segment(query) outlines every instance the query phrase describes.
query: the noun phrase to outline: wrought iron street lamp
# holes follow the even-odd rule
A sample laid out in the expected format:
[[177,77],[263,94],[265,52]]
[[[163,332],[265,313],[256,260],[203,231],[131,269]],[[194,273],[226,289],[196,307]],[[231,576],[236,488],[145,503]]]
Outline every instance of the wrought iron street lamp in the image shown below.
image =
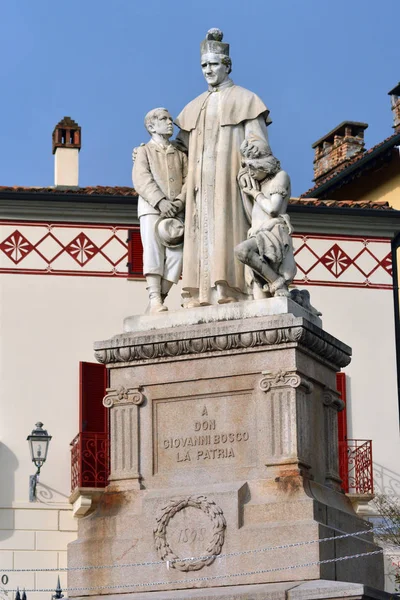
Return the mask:
[[37,468],[36,474],[30,476],[29,493],[29,502],[36,502],[36,488],[41,468],[47,458],[48,449],[50,441],[52,438],[47,431],[43,429],[43,423],[37,421],[36,427],[27,438],[30,448],[32,462],[34,463]]

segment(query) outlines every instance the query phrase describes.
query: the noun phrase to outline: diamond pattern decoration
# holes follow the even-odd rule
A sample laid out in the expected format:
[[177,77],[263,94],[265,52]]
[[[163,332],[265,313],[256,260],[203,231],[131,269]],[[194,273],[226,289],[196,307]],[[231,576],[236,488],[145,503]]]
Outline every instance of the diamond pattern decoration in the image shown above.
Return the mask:
[[45,236],[36,244],[35,249],[38,254],[42,256],[50,264],[60,253],[64,251],[64,247],[55,237],[52,233],[49,233]]
[[98,247],[88,238],[86,234],[82,232],[73,240],[70,243],[64,250],[82,266],[86,265],[99,251]]
[[361,251],[353,262],[362,274],[367,278],[379,267],[379,262],[375,256],[366,248]]
[[0,245],[0,249],[12,260],[14,264],[17,264],[25,258],[33,249],[33,245],[16,229],[12,234],[7,237]]
[[[74,275],[112,277],[127,277],[128,233],[125,226],[63,223],[16,222],[0,221],[0,272],[33,273],[51,275],[73,274]],[[393,289],[391,245],[390,240],[385,238],[364,238],[353,236],[335,236],[311,234],[295,234],[293,238],[296,262],[298,269],[295,285],[314,285]]]
[[381,262],[380,264],[387,272],[392,278],[393,275],[393,271],[392,256],[390,252]]
[[101,246],[100,250],[109,262],[114,266],[120,263],[122,259],[127,258],[127,245],[114,235],[109,239]]
[[297,266],[305,275],[312,270],[312,268],[319,262],[319,258],[305,243],[294,253]]
[[348,255],[340,248],[338,244],[335,244],[321,257],[320,262],[337,278],[349,267],[352,261]]

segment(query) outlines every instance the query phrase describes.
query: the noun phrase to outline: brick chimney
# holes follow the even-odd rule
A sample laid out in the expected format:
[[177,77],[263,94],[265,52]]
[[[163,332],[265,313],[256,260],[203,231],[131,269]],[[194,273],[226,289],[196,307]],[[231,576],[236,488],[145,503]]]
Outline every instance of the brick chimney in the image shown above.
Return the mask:
[[400,133],[400,97],[399,99],[400,93],[400,81],[395,88],[388,93],[391,97],[391,102],[393,114],[393,118],[394,122],[393,127],[396,133]]
[[73,120],[66,115],[55,127],[52,136],[52,151],[55,156],[54,168],[55,166],[55,186],[78,186],[79,172],[79,153],[81,146],[81,127]]
[[314,168],[314,181],[318,184],[320,180],[328,174],[333,173],[337,168],[342,166],[356,155],[364,152],[364,130],[369,126],[365,123],[348,121],[344,121],[334,129],[311,146],[315,149]]

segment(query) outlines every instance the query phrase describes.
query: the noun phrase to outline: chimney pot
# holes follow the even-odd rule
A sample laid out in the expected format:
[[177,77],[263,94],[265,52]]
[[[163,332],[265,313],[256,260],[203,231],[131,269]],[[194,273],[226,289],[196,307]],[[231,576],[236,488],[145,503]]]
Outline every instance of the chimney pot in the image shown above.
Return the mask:
[[391,104],[393,115],[393,127],[396,133],[400,133],[400,101],[399,97],[400,93],[400,82],[388,93],[391,97]]
[[79,153],[81,146],[81,127],[70,117],[66,116],[55,126],[52,136],[52,151],[55,157],[54,163],[55,167],[55,186],[70,186],[77,187],[79,180]]
[[360,153],[364,152],[364,130],[369,126],[365,123],[346,121],[340,124],[335,128],[312,145],[315,150],[314,167],[314,181],[318,183],[329,173],[342,166],[355,156]]

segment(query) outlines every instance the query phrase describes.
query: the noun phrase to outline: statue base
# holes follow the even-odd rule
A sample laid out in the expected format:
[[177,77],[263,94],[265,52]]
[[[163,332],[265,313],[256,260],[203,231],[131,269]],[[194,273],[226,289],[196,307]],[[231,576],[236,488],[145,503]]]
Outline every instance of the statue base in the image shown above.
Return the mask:
[[[69,545],[68,567],[93,566],[97,569],[69,571],[69,597],[125,594],[128,598],[266,598],[299,593],[302,598],[339,598],[340,584],[327,584],[318,580],[350,582],[378,588],[383,587],[383,560],[369,530],[371,525],[356,516],[348,499],[341,491],[338,470],[337,413],[343,406],[336,390],[336,372],[350,362],[350,348],[324,331],[289,299],[284,299],[293,312],[272,314],[275,299],[254,302],[253,306],[233,305],[205,308],[200,321],[180,324],[173,315],[169,323],[174,326],[126,333],[96,344],[96,357],[109,367],[110,387],[103,403],[110,408],[111,468],[109,483],[94,512],[79,522],[78,540]],[[368,597],[358,584],[354,597]],[[307,580],[316,580],[310,588],[301,588]],[[190,308],[180,318],[193,319]],[[330,589],[318,596],[319,585]],[[344,558],[373,552],[369,557]],[[169,315],[162,315],[165,325]]]
[[[124,600],[244,600],[335,600],[345,598],[352,600],[393,600],[393,595],[359,584],[321,580],[312,581],[270,584],[260,584],[203,589],[199,590],[186,590],[167,592],[140,592],[136,594],[124,594]],[[121,596],[116,594],[106,596],[108,600],[121,600]],[[97,596],[92,600],[100,600],[105,596]]]

